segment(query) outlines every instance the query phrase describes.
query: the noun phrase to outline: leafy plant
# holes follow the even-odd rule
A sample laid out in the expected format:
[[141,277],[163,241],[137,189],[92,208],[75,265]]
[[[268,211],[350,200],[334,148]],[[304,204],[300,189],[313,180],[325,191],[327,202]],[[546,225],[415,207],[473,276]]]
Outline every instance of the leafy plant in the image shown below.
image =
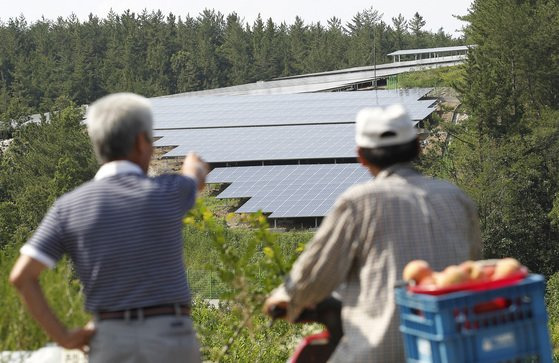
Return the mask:
[[[242,222],[251,227],[251,231],[247,238],[239,239],[234,237],[235,233],[227,228],[225,219],[218,219],[201,200],[185,219],[185,224],[194,226],[209,236],[217,261],[210,266],[217,274],[221,283],[228,288],[221,293],[221,309],[213,310],[206,305],[198,303],[203,309],[198,324],[201,333],[206,358],[215,361],[233,362],[241,360],[268,362],[278,360],[278,353],[284,361],[289,352],[278,348],[285,346],[299,327],[280,324],[272,328],[267,325],[268,319],[262,316],[260,310],[268,293],[279,284],[293,262],[297,254],[285,255],[279,245],[277,236],[270,232],[266,217],[260,213],[242,216]],[[218,341],[214,337],[203,333],[209,329],[215,333],[215,326],[207,326],[204,322],[215,324],[214,319],[206,320],[203,315],[222,315],[218,321],[228,321],[227,327],[219,328],[226,335],[220,334]],[[269,338],[270,334],[276,337],[272,342]],[[224,317],[222,310],[229,312]],[[222,346],[218,350],[216,343]],[[298,252],[303,248],[299,245]]]
[[[19,250],[16,245],[10,244],[0,248],[0,293],[2,297],[2,303],[0,307],[0,315],[2,319],[0,326],[0,351],[9,350],[35,350],[45,345],[49,340],[41,328],[37,325],[26,311],[19,299],[15,290],[9,285],[8,280],[9,273],[19,254]],[[57,315],[68,327],[79,327],[85,325],[91,317],[83,309],[84,298],[79,281],[75,277],[71,264],[68,259],[64,259],[52,270],[47,270],[42,274],[40,282],[48,302]]]

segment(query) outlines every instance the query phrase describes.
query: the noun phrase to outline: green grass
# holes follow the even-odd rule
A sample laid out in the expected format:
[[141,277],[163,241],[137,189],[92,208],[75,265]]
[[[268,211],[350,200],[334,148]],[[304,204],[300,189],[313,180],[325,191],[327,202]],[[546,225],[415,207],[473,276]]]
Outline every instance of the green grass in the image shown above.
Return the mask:
[[549,330],[553,348],[554,354],[554,361],[559,362],[559,273],[556,273],[548,279],[546,287],[546,301],[549,320]]
[[[40,348],[48,342],[48,338],[26,312],[21,303],[15,291],[9,284],[8,280],[10,271],[19,253],[16,246],[10,244],[0,248],[0,296],[2,296],[2,303],[0,307],[1,322],[0,327],[0,351],[7,350],[31,350]],[[91,318],[83,311],[83,295],[81,291],[81,286],[75,278],[69,261],[64,260],[59,263],[55,269],[46,271],[41,277],[41,283],[46,297],[54,311],[65,324],[72,327],[83,326]]]
[[[223,292],[228,290],[228,287],[222,284],[217,275],[213,270],[213,265],[219,263],[219,257],[214,249],[211,248],[212,242],[209,235],[191,226],[185,226],[183,233],[185,243],[184,252],[190,287],[194,295],[204,298],[216,298]],[[277,235],[279,245],[283,255],[293,259],[298,252],[298,248],[312,238],[313,233],[306,231],[289,231]],[[226,232],[228,240],[232,241],[237,248],[242,248],[252,236],[252,230],[245,228],[240,228],[236,229],[228,229]]]
[[[218,277],[217,273],[212,271],[213,264],[221,263],[208,234],[191,226],[184,226],[184,253],[190,283],[194,298],[193,316],[201,344],[205,360],[226,362],[249,361],[283,362],[293,350],[300,337],[316,327],[293,325],[282,323],[275,324],[273,328],[268,327],[268,320],[256,311],[251,313],[248,307],[233,307],[226,304],[217,309],[204,302],[209,298],[217,298],[229,289]],[[49,340],[42,331],[32,320],[24,309],[15,292],[8,282],[9,273],[19,253],[19,247],[12,243],[0,248],[0,292],[2,299],[0,306],[0,350],[35,350],[45,345]],[[83,326],[90,318],[83,310],[84,298],[69,261],[64,258],[55,269],[46,271],[41,278],[41,283],[51,306],[64,323],[70,326]],[[549,316],[549,328],[555,356],[555,361],[559,361],[559,273],[548,280],[546,298]],[[313,233],[308,231],[292,231],[278,234],[277,241],[282,253],[289,258],[294,258],[300,250],[300,247],[312,237]],[[243,248],[253,236],[254,231],[247,228],[225,229],[226,237],[234,248]],[[213,210],[221,210],[224,214],[230,206],[213,199],[209,204]],[[223,356],[223,348],[234,334],[237,334],[227,355]],[[248,315],[254,315],[249,324],[243,325],[242,318]],[[255,255],[254,259],[264,258],[259,250]]]
[[[199,299],[194,300],[193,317],[200,341],[201,351],[205,361],[218,362],[285,362],[295,349],[302,336],[308,335],[310,327],[318,331],[323,330],[313,325],[288,324],[282,321],[276,322],[273,327],[269,327],[269,319],[259,314],[254,318],[256,319],[238,331],[239,315],[234,311],[230,311],[230,307],[225,304],[217,308],[212,307]],[[223,354],[224,347],[230,344],[228,354]],[[237,337],[230,343],[230,337],[234,335]]]
[[444,67],[404,73],[393,77],[388,82],[388,88],[410,88],[433,87],[454,87],[464,80],[465,73],[463,66],[453,66],[449,67]]

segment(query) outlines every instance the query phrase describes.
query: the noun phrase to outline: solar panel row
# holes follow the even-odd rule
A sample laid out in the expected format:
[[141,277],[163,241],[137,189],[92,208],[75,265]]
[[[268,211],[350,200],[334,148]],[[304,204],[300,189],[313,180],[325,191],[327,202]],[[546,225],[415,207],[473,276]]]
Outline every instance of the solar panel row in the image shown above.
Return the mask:
[[404,104],[413,120],[421,120],[432,111],[433,100],[417,100],[423,95],[412,92],[400,95],[394,91],[375,91],[373,92],[343,92],[253,96],[217,96],[153,98],[152,103],[155,122],[154,129],[186,129],[193,128],[257,126],[266,125],[309,124],[353,122],[358,111],[365,107],[398,103]]
[[354,184],[370,181],[371,177],[367,170],[358,164],[327,164],[323,165],[288,165],[218,168],[213,170],[208,176],[208,183],[232,183],[217,198],[251,198],[236,211],[239,213],[248,213],[260,210],[269,213],[271,218],[320,217],[326,215],[340,194]]
[[176,146],[165,157],[183,157],[189,150],[197,150],[208,162],[242,162],[247,161],[341,158],[354,157],[353,124],[356,113],[363,107],[405,100],[407,108],[415,120],[422,120],[434,110],[430,107],[434,101],[418,101],[429,89],[403,91],[348,92],[263,96],[170,97],[153,99],[156,124],[154,135],[160,138],[155,145],[159,147]]
[[331,125],[315,125],[213,129],[173,130],[154,130],[154,136],[163,137],[155,142],[155,146],[161,146],[178,145],[165,155],[167,157],[177,157],[186,155],[190,151],[195,150],[209,163],[270,160],[285,160],[335,158],[355,157],[354,124],[333,124]]

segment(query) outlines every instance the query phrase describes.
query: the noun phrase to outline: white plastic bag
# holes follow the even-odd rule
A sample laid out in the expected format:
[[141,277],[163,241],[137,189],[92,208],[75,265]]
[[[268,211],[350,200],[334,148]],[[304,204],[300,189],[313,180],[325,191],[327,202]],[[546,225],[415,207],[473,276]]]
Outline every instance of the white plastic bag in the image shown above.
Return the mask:
[[81,351],[77,350],[67,350],[58,346],[54,345],[50,345],[37,350],[24,362],[29,363],[87,363],[87,359]]

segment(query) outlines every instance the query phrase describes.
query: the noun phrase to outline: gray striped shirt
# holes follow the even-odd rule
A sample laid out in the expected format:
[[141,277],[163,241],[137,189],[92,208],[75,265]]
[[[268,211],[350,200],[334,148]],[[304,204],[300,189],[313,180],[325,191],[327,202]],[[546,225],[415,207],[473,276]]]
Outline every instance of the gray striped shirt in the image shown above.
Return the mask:
[[197,189],[195,180],[181,175],[164,175],[152,178],[148,177],[134,164],[123,160],[103,165],[94,180],[86,183],[58,199],[49,211],[32,237],[22,248],[21,252],[51,267],[65,254],[69,255],[83,285],[86,298],[85,308],[90,312],[111,311],[174,303],[190,304],[190,296],[183,259],[182,218],[194,203]]
[[426,259],[436,271],[468,259],[479,259],[481,244],[479,222],[476,209],[472,201],[460,190],[447,182],[425,177],[406,165],[402,164],[385,169],[371,182],[350,188],[337,201],[331,212],[325,219],[315,236],[295,263],[285,284],[273,292],[277,297],[289,301],[288,318],[293,321],[303,308],[318,303],[338,287],[343,303],[344,338],[331,359],[335,362],[404,362],[404,352],[393,288],[400,278],[404,267],[412,259]]

